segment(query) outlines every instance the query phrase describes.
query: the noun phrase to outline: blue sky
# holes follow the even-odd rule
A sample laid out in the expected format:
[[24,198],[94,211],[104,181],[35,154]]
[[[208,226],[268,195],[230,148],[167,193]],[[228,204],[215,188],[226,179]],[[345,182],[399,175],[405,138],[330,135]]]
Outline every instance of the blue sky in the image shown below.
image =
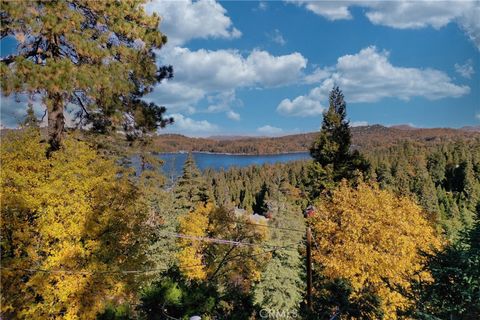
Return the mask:
[[[193,136],[225,135],[277,135],[318,130],[321,123],[321,115],[328,102],[328,91],[337,83],[346,95],[348,115],[353,125],[372,124],[409,124],[419,127],[458,127],[480,124],[480,3],[472,1],[447,2],[401,1],[322,1],[216,2],[212,0],[184,1],[154,1],[147,6],[147,12],[156,12],[164,18],[159,29],[169,37],[169,43],[158,52],[158,64],[173,64],[175,76],[172,80],[160,84],[147,99],[166,106],[169,113],[175,117],[176,124],[161,132],[175,132]],[[14,103],[3,98],[2,105],[9,106]]]

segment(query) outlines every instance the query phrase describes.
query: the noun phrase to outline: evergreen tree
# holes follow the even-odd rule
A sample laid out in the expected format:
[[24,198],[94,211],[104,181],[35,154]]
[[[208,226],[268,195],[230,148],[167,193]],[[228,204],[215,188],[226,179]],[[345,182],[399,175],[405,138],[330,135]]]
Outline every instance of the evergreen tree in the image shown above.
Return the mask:
[[346,118],[346,105],[343,94],[339,87],[335,86],[330,93],[329,100],[329,109],[324,113],[321,130],[318,136],[310,148],[310,153],[314,161],[314,165],[310,168],[311,178],[309,183],[315,186],[309,190],[312,197],[315,198],[325,188],[330,187],[329,182],[333,181],[337,182],[343,179],[351,179],[355,177],[355,171],[367,172],[369,165],[366,160],[356,151],[351,152],[351,134],[348,121]]
[[[303,232],[298,230],[304,230],[305,223],[299,207],[291,204],[285,195],[283,184],[277,182],[276,186],[273,190],[271,197],[266,201],[273,214],[270,225],[278,229],[271,228],[271,239],[270,243],[279,247],[286,247],[272,253],[272,257],[263,271],[259,283],[256,285],[253,293],[256,304],[263,309],[272,310],[287,310],[290,312],[298,312],[304,293],[304,271],[302,267],[303,260],[295,244],[302,242],[303,236]],[[286,230],[277,228],[288,227],[294,230]]]
[[457,319],[459,320],[480,319],[480,223],[477,223],[470,231],[464,232],[458,242],[448,246],[435,254],[430,254],[426,255],[428,259],[426,271],[431,274],[433,281],[422,282],[417,280],[412,283],[414,294],[407,296],[416,298],[416,303],[410,315],[417,319]]
[[200,171],[197,167],[194,159],[192,153],[189,153],[183,167],[182,176],[178,180],[177,184],[174,190],[176,202],[176,208],[181,209],[191,210],[196,204],[201,202],[206,203],[211,198],[209,190],[205,180]]
[[27,113],[24,119],[20,125],[21,127],[26,128],[30,127],[33,128],[38,128],[39,126],[39,122],[35,114],[32,103],[30,103],[28,104]]
[[156,83],[165,78],[173,76],[172,67],[157,68],[155,61],[155,50],[161,48],[167,38],[157,30],[160,18],[156,15],[147,15],[144,8],[144,1],[135,0],[130,2],[118,1],[2,1],[0,9],[1,22],[0,33],[1,37],[14,36],[18,43],[18,52],[0,59],[1,89],[3,94],[8,95],[13,93],[38,94],[42,95],[48,118],[49,153],[58,149],[62,141],[65,121],[64,112],[67,104],[75,104],[80,111],[79,117],[92,125],[93,129],[102,130],[106,125],[113,124],[122,128],[131,136],[143,131],[149,131],[164,126],[172,120],[162,118],[166,108],[142,101],[141,96],[151,91]]

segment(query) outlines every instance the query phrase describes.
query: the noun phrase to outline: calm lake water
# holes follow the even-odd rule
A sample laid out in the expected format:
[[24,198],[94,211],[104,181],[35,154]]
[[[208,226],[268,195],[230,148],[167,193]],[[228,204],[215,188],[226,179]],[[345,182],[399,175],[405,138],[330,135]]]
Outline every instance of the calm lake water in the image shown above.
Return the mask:
[[[227,169],[234,166],[239,167],[245,167],[251,165],[256,165],[269,164],[281,162],[286,162],[298,160],[311,159],[311,158],[308,152],[265,155],[249,155],[227,154],[218,154],[198,152],[192,152],[193,156],[198,167],[202,171],[208,168],[211,168],[217,170],[222,169]],[[163,170],[166,175],[170,177],[177,177],[182,171],[182,167],[188,155],[187,153],[164,153],[157,155],[164,161]]]

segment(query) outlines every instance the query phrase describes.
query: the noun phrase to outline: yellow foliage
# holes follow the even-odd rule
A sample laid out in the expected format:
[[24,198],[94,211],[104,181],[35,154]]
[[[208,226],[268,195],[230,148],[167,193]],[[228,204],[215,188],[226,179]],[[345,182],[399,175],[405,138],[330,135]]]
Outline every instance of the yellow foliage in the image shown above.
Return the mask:
[[[102,310],[108,299],[126,299],[132,276],[127,278],[120,273],[102,273],[124,269],[131,269],[144,259],[138,252],[141,245],[142,230],[149,230],[143,225],[145,209],[137,202],[138,191],[119,171],[119,167],[112,161],[100,157],[86,144],[70,138],[66,139],[64,147],[49,159],[45,157],[46,145],[41,143],[38,131],[28,130],[22,133],[14,133],[2,139],[1,152],[1,192],[2,302],[2,312],[7,318],[32,319],[94,319],[97,312]],[[44,270],[56,272],[43,272],[38,270]],[[73,273],[68,270],[83,272]]]
[[[179,244],[181,249],[177,255],[180,269],[188,279],[197,280],[204,280],[206,277],[206,272],[203,265],[202,252],[205,244],[199,241],[194,241],[187,239],[179,239]],[[180,228],[180,232],[184,233],[190,236],[203,237],[207,236],[208,220],[208,214],[215,208],[211,202],[205,205],[200,205],[193,211],[187,215],[179,218]]]
[[404,196],[400,198],[387,191],[361,183],[356,190],[343,183],[333,194],[331,200],[319,201],[317,205],[318,211],[312,222],[318,248],[314,253],[314,262],[321,266],[322,273],[329,279],[341,278],[348,279],[356,292],[360,292],[362,287],[369,286],[382,299],[382,307],[385,313],[385,319],[397,319],[396,311],[404,310],[410,303],[405,297],[390,288],[397,286],[408,291],[410,278],[418,276],[428,279],[428,274],[418,274],[424,261],[419,252],[431,252],[432,248],[439,248],[440,242],[419,206]]
[[269,258],[262,245],[269,235],[267,228],[254,225],[262,222],[252,221],[252,216],[242,214],[236,215],[231,211],[224,208],[216,208],[213,204],[209,203],[204,205],[199,205],[195,210],[180,218],[179,232],[188,236],[221,239],[253,244],[245,246],[241,245],[224,244],[188,239],[179,239],[180,250],[177,256],[180,269],[187,279],[217,281],[221,285],[227,284],[237,286],[243,290],[249,290],[252,283],[260,279],[260,271]]

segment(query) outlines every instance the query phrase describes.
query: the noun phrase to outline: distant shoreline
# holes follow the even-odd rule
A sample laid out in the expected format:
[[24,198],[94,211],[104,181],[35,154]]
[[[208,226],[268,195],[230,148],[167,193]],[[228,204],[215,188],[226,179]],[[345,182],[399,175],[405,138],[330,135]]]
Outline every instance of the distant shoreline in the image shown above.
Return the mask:
[[299,154],[303,153],[308,154],[309,152],[308,150],[302,151],[292,151],[277,153],[231,153],[219,152],[197,151],[185,151],[181,150],[183,151],[167,152],[152,152],[157,155],[166,154],[187,154],[190,152],[200,154],[222,155],[241,156],[275,156],[284,155],[295,154]]

